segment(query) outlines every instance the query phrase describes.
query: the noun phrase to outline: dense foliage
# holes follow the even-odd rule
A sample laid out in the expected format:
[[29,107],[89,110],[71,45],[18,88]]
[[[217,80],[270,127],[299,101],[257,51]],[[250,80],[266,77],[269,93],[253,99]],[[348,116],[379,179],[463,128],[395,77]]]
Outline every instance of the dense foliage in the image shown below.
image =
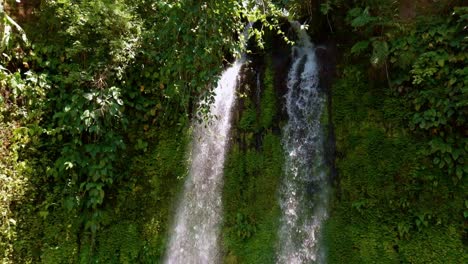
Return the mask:
[[[456,3],[441,3],[432,7],[403,2],[367,1],[351,4],[340,1],[326,1],[337,14],[346,14],[341,17],[331,16],[332,24],[356,33],[352,38],[347,38],[338,78],[332,90],[333,110],[337,150],[336,163],[339,175],[334,204],[326,232],[330,263],[463,263],[467,261],[466,248],[467,186],[467,167],[466,163],[467,144],[465,126],[467,115],[466,107],[467,103],[466,90],[468,79],[466,64],[466,22],[468,10],[464,7],[452,8]],[[338,36],[344,33],[337,31]]]
[[24,1],[0,0],[0,263],[159,263],[164,253],[175,202],[186,173],[186,152],[190,136],[190,120],[198,116],[207,119],[208,104],[213,101],[212,88],[223,67],[244,50],[242,33],[247,23],[257,21],[250,31],[256,45],[249,70],[245,70],[246,86],[240,89],[233,143],[227,158],[224,193],[225,223],[223,230],[224,259],[226,263],[273,263],[279,210],[275,195],[281,174],[282,152],[279,138],[283,119],[281,89],[287,69],[275,69],[273,65],[287,64],[285,60],[272,62],[272,49],[280,38],[270,39],[266,35],[275,33],[287,41],[283,15],[308,22],[314,39],[326,35],[338,41],[340,58],[337,78],[332,90],[331,120],[335,128],[337,176],[330,219],[325,227],[329,263],[466,263],[467,221],[468,213],[466,153],[468,149],[466,129],[468,73],[466,62],[468,9],[459,1],[401,1],[379,0],[353,1],[334,0],[314,1],[286,0],[265,1],[123,0],[64,0]]
[[[165,1],[106,1],[86,1],[46,0],[25,4],[12,1],[1,1],[2,50],[1,67],[1,147],[2,210],[1,235],[2,262],[43,262],[50,263],[92,261],[131,262],[142,259],[146,262],[158,261],[162,255],[174,197],[186,171],[174,169],[185,167],[186,140],[190,118],[197,109],[206,115],[207,106],[212,100],[211,88],[224,64],[239,55],[242,49],[240,36],[248,20],[261,20],[274,29],[276,20],[266,21],[267,13],[276,10],[269,2],[263,3],[262,9],[254,8],[255,1]],[[154,188],[145,196],[133,197],[148,183]],[[123,243],[111,242],[117,237],[127,237]],[[260,43],[261,31],[255,28],[255,32]],[[119,212],[120,208],[133,213]],[[14,20],[22,22],[23,29]]]

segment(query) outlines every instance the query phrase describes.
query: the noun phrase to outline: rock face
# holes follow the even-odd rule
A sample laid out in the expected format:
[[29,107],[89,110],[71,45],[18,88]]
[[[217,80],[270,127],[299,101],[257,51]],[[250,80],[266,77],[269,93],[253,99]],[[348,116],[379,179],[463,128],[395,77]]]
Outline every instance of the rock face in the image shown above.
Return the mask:
[[431,14],[437,13],[443,10],[447,11],[449,6],[462,5],[463,0],[459,0],[451,1],[453,3],[446,5],[445,1],[423,0],[401,0],[399,7],[399,15],[402,20],[409,22],[417,17],[419,17]]
[[8,1],[4,1],[4,4],[3,2],[5,12],[11,16],[14,17],[15,20],[20,23],[25,22],[30,19],[34,13],[35,10],[40,7],[41,1],[39,0],[29,0],[25,1],[17,2]]
[[409,20],[413,19],[416,15],[415,6],[416,2],[411,0],[404,0],[400,2],[399,12],[400,18],[402,18],[404,20]]

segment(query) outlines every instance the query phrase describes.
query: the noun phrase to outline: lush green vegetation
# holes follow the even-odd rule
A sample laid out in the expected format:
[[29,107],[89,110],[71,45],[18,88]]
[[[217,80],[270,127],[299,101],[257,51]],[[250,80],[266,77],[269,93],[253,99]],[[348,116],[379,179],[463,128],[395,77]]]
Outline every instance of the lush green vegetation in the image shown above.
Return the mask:
[[268,59],[261,75],[263,81],[259,87],[256,81],[257,77],[251,69],[245,73],[244,85],[239,89],[241,96],[237,113],[236,127],[234,129],[235,139],[227,158],[225,170],[225,181],[223,195],[225,213],[223,239],[226,263],[271,263],[275,262],[276,231],[278,227],[280,210],[277,194],[282,168],[283,152],[278,131],[279,112],[277,106],[277,91],[274,86],[272,65]]
[[[341,1],[328,1],[332,10],[346,13],[344,21],[336,16],[331,16],[332,22],[345,27],[336,29],[336,35],[344,34],[337,30],[351,30],[356,33],[346,48],[339,66],[339,76],[332,89],[333,107],[332,112],[335,129],[337,153],[336,164],[339,175],[330,220],[325,228],[330,263],[463,263],[467,261],[466,246],[467,241],[466,224],[467,210],[466,183],[467,167],[465,163],[468,146],[465,132],[468,76],[466,64],[466,25],[468,11],[466,7],[452,9],[448,3],[425,9],[417,9],[418,5],[410,3],[389,3],[383,6],[384,1],[365,1],[359,4],[346,4]],[[414,12],[419,15],[404,17],[405,12]]]
[[[211,97],[210,87],[221,70],[224,56],[235,53],[237,45],[236,35],[242,28],[243,7],[235,1],[211,1],[202,6],[193,1],[43,1],[33,9],[13,1],[1,2],[1,93],[1,176],[2,212],[0,249],[2,262],[39,262],[52,263],[97,261],[133,263],[137,260],[150,263],[159,261],[164,249],[167,225],[172,214],[173,199],[185,173],[185,157],[189,116],[196,106],[199,97]],[[12,17],[23,22],[22,29]]]
[[[108,0],[90,1],[55,0],[18,2],[0,0],[0,263],[159,263],[164,252],[178,194],[186,173],[186,152],[190,138],[190,120],[197,110],[206,115],[207,105],[198,102],[212,102],[211,89],[224,65],[242,50],[239,38],[247,21],[259,21],[251,31],[256,40],[253,62],[245,72],[245,85],[240,90],[234,137],[225,168],[223,245],[226,263],[274,263],[279,207],[276,195],[282,169],[281,128],[283,120],[280,77],[285,73],[273,66],[270,43],[261,39],[273,31],[284,37],[280,8],[288,8],[291,18],[310,22],[312,36],[334,38],[339,46],[338,75],[332,88],[331,120],[335,129],[337,179],[325,235],[329,263],[468,263],[466,251],[468,206],[466,153],[468,149],[466,126],[468,98],[467,39],[468,9],[459,1],[393,1],[387,0],[263,1],[259,8],[253,8],[255,1],[192,1]],[[261,88],[256,86],[256,72],[260,74]]]

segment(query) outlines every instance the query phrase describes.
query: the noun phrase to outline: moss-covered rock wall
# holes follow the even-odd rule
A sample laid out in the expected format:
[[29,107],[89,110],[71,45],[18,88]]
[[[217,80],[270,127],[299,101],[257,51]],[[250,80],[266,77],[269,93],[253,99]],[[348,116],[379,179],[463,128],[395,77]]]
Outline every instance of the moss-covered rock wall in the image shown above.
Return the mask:
[[241,86],[239,90],[239,99],[232,132],[233,138],[232,145],[227,157],[225,168],[225,182],[223,192],[223,201],[225,211],[223,233],[224,263],[271,263],[275,261],[276,239],[280,212],[277,194],[282,172],[283,154],[280,131],[282,121],[281,116],[281,94],[284,80],[277,75],[284,75],[283,71],[284,65],[278,62],[279,58],[284,61],[284,57],[274,56],[270,53],[264,56],[253,56],[250,64],[245,67]]

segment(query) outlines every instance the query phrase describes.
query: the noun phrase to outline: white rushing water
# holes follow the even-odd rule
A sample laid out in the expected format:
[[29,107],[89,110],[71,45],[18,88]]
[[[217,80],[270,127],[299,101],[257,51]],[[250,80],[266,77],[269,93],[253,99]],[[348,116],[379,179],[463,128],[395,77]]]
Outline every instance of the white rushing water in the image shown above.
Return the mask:
[[280,192],[280,205],[282,210],[281,223],[279,233],[279,248],[277,263],[285,264],[314,263],[325,263],[324,252],[320,242],[322,224],[327,217],[328,183],[324,155],[324,139],[323,128],[320,121],[324,109],[325,97],[319,86],[318,66],[315,54],[315,49],[306,32],[297,22],[292,22],[292,26],[297,31],[299,42],[293,47],[291,68],[288,74],[286,105],[288,116],[288,122],[283,129],[283,145],[285,153],[284,177]]
[[171,235],[165,263],[172,264],[207,264],[220,262],[219,249],[219,232],[222,221],[222,204],[221,197],[223,169],[231,121],[232,108],[235,98],[235,90],[239,73],[244,60],[239,60],[222,74],[215,90],[215,100],[210,109],[214,118],[207,124],[196,124],[194,128],[194,136],[192,144],[191,165],[188,178],[185,183],[183,195],[178,208],[175,222]]

